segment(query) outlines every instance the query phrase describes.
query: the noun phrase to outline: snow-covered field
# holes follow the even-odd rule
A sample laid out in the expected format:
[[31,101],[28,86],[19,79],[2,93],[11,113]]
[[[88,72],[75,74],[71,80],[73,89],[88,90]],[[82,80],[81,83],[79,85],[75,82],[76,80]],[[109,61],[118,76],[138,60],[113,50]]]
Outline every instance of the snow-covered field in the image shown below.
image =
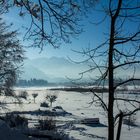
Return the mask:
[[[23,90],[27,90],[29,97],[28,95],[27,100],[22,99],[23,104],[14,104],[12,103],[17,101],[14,99],[7,97],[0,97],[1,101],[2,102],[6,103],[6,107],[9,109],[1,109],[1,113],[4,113],[14,111],[20,111],[25,112],[22,114],[30,120],[36,120],[45,118],[47,115],[36,114],[36,112],[41,110],[42,111],[46,110],[47,108],[40,107],[40,103],[44,102],[45,101],[47,102],[45,97],[49,94],[56,94],[58,98],[56,100],[52,105],[53,107],[58,106],[60,106],[66,111],[71,114],[62,115],[58,115],[52,119],[57,120],[56,123],[58,127],[59,125],[58,129],[62,130],[66,133],[71,137],[73,137],[78,140],[87,140],[106,139],[107,137],[107,127],[105,127],[107,124],[107,119],[106,114],[103,109],[99,105],[95,104],[89,104],[92,100],[93,95],[87,93],[83,94],[76,92],[54,91],[50,91],[49,89],[43,88],[30,88],[26,89],[18,88],[15,91],[17,95]],[[121,136],[121,140],[127,140],[131,139],[138,140],[140,139],[140,113],[138,113],[136,117],[137,118],[136,122],[138,125],[138,127],[133,127],[129,130],[127,125],[123,125]],[[78,121],[84,118],[90,118],[97,117],[100,119],[100,123],[104,125],[102,126],[88,126],[83,124],[79,124]],[[35,126],[36,121],[30,121],[29,126],[30,128]],[[32,95],[33,93],[37,93],[38,95],[34,103]],[[104,100],[107,101],[106,98],[107,98],[107,94],[105,92],[104,96]],[[122,103],[120,102],[121,106],[123,105],[123,101]],[[133,97],[134,95],[128,95]],[[48,108],[49,111],[52,108]],[[123,95],[118,95],[121,96]]]

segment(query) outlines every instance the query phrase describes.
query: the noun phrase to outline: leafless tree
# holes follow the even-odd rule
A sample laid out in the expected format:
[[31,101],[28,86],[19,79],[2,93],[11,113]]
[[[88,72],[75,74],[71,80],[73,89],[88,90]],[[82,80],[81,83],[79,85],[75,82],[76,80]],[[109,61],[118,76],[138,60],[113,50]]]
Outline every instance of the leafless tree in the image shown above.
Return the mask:
[[24,53],[22,46],[17,38],[17,31],[9,31],[9,29],[11,26],[12,25],[8,26],[4,23],[1,18],[0,21],[0,91],[1,95],[2,93],[6,95],[12,95],[12,90],[11,88],[15,83],[19,73],[19,67],[21,66],[23,59],[23,51]]
[[52,103],[56,101],[57,97],[57,95],[53,94],[48,94],[46,97],[46,98],[50,103],[50,107],[52,107]]
[[[139,68],[140,58],[140,1],[136,0],[110,0],[106,2],[100,1],[100,6],[97,7],[96,12],[99,11],[104,14],[105,16],[100,23],[104,27],[104,23],[108,23],[107,33],[104,33],[105,39],[103,43],[96,47],[86,49],[80,53],[84,54],[88,58],[86,58],[85,62],[89,61],[93,65],[90,65],[90,69],[86,70],[85,72],[81,73],[82,75],[88,72],[94,71],[98,76],[98,80],[96,82],[100,87],[104,87],[107,83],[108,91],[107,104],[103,97],[106,94],[98,94],[91,90],[94,96],[93,98],[93,102],[99,103],[104,109],[107,113],[108,119],[108,140],[114,140],[115,138],[114,133],[115,129],[114,128],[118,125],[116,140],[120,139],[121,130],[123,118],[130,116],[140,110],[140,102],[139,97],[133,98],[135,96],[128,96],[131,94],[128,94],[130,91],[122,89],[122,85],[127,85],[129,84],[135,86],[136,82],[140,81],[140,77],[138,74],[140,67]],[[137,92],[134,89],[133,92]]]
[[80,11],[80,4],[77,2],[73,0],[62,0],[58,1],[46,0],[35,0],[37,1],[31,0],[12,0],[14,1],[8,0],[1,0],[0,5],[1,9],[5,12],[9,10],[9,8],[13,7],[17,8],[17,9],[19,16],[23,17],[24,16],[28,16],[28,20],[30,24],[27,28],[26,26],[27,31],[24,37],[24,39],[31,39],[33,40],[33,44],[34,46],[42,48],[43,46],[47,44],[51,44],[55,48],[60,46],[60,42],[62,41],[66,42],[70,42],[69,38],[70,36],[74,36],[80,33],[81,31],[80,26],[77,24],[79,20],[78,15]]
[[33,93],[32,95],[34,99],[34,104],[35,102],[35,100],[38,95],[38,93]]
[[[107,112],[108,116],[108,140],[114,140],[114,128],[117,120],[119,119],[118,132],[116,140],[120,138],[120,130],[123,118],[133,114],[139,110],[139,106],[140,102],[138,98],[137,99],[127,98],[118,97],[118,91],[121,86],[125,84],[132,83],[136,81],[140,80],[137,74],[140,55],[140,45],[139,47],[140,39],[140,4],[139,0],[110,0],[106,2],[101,0],[100,2],[101,6],[96,6],[98,7],[97,11],[104,12],[106,17],[101,21],[102,25],[106,20],[109,24],[109,30],[105,35],[106,40],[101,44],[95,48],[91,48],[82,52],[88,57],[88,60],[92,61],[94,65],[91,66],[90,69],[80,74],[94,70],[98,70],[100,74],[99,75],[98,84],[103,85],[107,79],[108,83],[108,104],[98,94],[94,93],[94,90],[91,90],[96,98],[96,102],[99,101],[103,107]],[[77,12],[79,12],[79,8],[78,4],[74,1],[70,0],[65,0],[52,2],[51,0],[39,0],[35,1],[29,0],[14,0],[14,2],[9,0],[2,0],[0,3],[1,8],[4,8],[4,10],[9,9],[9,7],[14,6],[20,8],[19,16],[30,15],[31,21],[29,28],[27,28],[27,33],[24,38],[29,38],[34,40],[34,46],[42,47],[44,44],[48,43],[55,47],[59,46],[61,41],[69,42],[69,36],[77,34],[82,31],[77,27]],[[126,109],[122,109],[119,105],[121,101],[128,103],[131,107]],[[128,71],[129,75],[128,78],[120,74],[120,70],[124,72]],[[115,104],[117,106],[118,112],[114,111]],[[94,58],[98,57],[98,61]]]

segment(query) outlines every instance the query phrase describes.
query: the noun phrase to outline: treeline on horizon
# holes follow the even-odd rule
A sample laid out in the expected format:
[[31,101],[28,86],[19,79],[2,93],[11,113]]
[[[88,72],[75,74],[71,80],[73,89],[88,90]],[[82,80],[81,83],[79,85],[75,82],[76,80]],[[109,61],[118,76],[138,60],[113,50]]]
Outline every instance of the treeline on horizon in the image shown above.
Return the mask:
[[48,85],[48,81],[47,80],[32,78],[34,79],[30,78],[32,79],[28,80],[21,79],[17,81],[16,86],[47,86]]
[[[41,79],[31,78],[30,80],[20,79],[16,82],[15,86],[18,87],[26,87],[41,86],[74,86],[74,84],[70,82],[48,82],[47,80]],[[82,85],[81,83],[80,85]]]
[[[98,85],[98,81],[94,82],[90,83],[92,82],[83,81],[85,82],[78,82],[74,83],[70,81],[68,82],[55,82],[57,83],[53,82],[53,83],[46,81],[48,80],[41,79],[31,78],[30,80],[20,79],[17,81],[15,86],[20,87],[25,87],[40,86],[73,86],[71,87],[76,86],[77,88],[78,84],[80,86],[91,86],[96,85],[94,86]],[[138,81],[134,81],[136,82],[130,82],[126,84],[124,84],[124,86],[131,85],[140,85],[140,82]],[[106,79],[104,82],[104,85],[106,85],[108,81]],[[101,84],[102,86],[102,83]]]
[[80,86],[88,86],[90,84],[92,84],[85,81],[83,82],[78,82],[74,83],[71,81],[67,81],[63,82],[65,81],[61,82],[63,81],[57,82],[59,81],[53,82],[48,82],[47,80],[41,79],[32,78],[28,80],[24,79],[20,79],[16,82],[15,86],[18,87],[25,87],[40,86],[64,86],[73,87],[77,86],[75,87]]

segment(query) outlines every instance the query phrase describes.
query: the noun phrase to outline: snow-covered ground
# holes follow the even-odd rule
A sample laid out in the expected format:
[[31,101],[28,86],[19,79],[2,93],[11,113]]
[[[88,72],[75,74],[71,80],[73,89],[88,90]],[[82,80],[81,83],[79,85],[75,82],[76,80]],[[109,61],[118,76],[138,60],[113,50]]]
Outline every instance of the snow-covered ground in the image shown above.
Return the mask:
[[[87,93],[83,94],[76,92],[54,91],[50,91],[49,89],[43,88],[30,88],[26,89],[18,88],[15,91],[17,95],[23,90],[27,90],[29,97],[28,95],[27,100],[22,99],[23,103],[24,104],[14,104],[12,103],[17,101],[14,99],[7,97],[0,97],[1,101],[6,103],[6,107],[9,109],[1,109],[1,113],[4,113],[14,111],[22,111],[24,116],[31,120],[31,119],[36,120],[45,118],[46,116],[39,114],[36,115],[36,112],[42,110],[46,110],[46,108],[40,107],[40,103],[46,101],[46,95],[51,94],[56,94],[58,98],[57,99],[52,105],[53,107],[57,106],[61,106],[64,110],[72,114],[68,115],[64,115],[66,116],[58,115],[57,117],[53,117],[53,119],[57,120],[57,126],[61,126],[58,128],[66,132],[65,133],[69,134],[70,137],[73,137],[78,140],[87,140],[106,139],[107,137],[107,127],[105,127],[107,124],[107,119],[106,114],[103,109],[99,105],[95,104],[89,104],[92,100],[93,95]],[[139,112],[136,117],[137,119],[136,121],[139,126],[139,127],[133,127],[129,130],[127,125],[123,125],[121,136],[121,140],[128,140],[130,139],[139,140],[140,136],[140,114]],[[79,119],[80,120],[84,118],[94,118],[92,117],[97,117],[100,119],[100,123],[104,125],[102,126],[89,126],[82,124],[77,123]],[[38,95],[34,103],[32,95],[33,93],[37,93]],[[35,122],[30,122],[28,127],[34,127]],[[108,102],[107,101],[107,95],[108,94],[104,93],[104,101]],[[134,98],[135,95],[128,95]],[[123,104],[123,102],[120,102],[121,107]],[[115,102],[116,106],[118,106],[117,102],[116,104]],[[121,94],[118,96],[122,96]],[[2,132],[0,132],[1,136]],[[11,140],[15,140],[17,139],[13,139]],[[126,106],[128,107],[127,103]],[[4,140],[6,139],[1,139]]]

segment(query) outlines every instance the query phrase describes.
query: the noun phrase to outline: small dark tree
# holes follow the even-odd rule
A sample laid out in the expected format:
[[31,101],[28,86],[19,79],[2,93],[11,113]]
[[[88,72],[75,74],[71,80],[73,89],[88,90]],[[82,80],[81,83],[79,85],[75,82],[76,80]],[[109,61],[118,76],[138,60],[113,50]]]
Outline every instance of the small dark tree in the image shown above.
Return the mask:
[[35,100],[38,95],[38,93],[33,93],[32,95],[34,99],[34,104],[35,102]]
[[19,40],[17,38],[17,31],[8,31],[11,26],[6,26],[4,22],[3,23],[1,18],[0,20],[0,93],[2,93],[6,95],[12,95],[12,93],[13,93],[11,88],[15,83],[19,73],[19,68],[23,59],[23,49],[21,45],[20,44]]
[[50,107],[52,107],[52,103],[56,101],[57,97],[57,95],[52,94],[48,94],[46,97],[46,98],[50,103]]

